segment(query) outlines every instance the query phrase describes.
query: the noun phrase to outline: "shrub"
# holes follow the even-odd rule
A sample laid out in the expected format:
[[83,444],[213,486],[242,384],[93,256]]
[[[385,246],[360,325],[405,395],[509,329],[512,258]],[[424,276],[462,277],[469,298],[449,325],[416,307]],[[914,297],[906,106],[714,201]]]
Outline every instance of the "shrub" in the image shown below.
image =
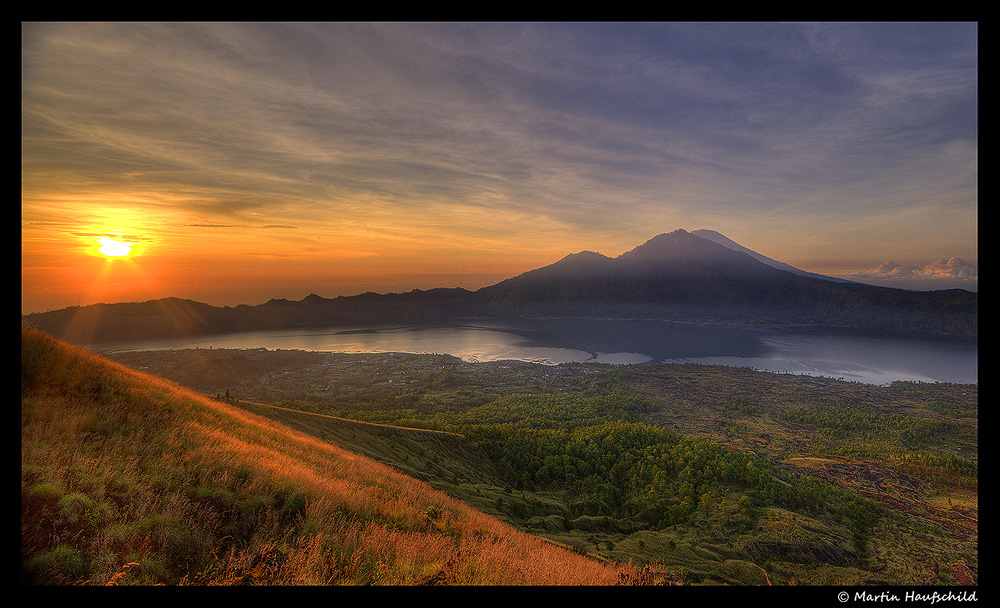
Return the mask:
[[50,550],[38,554],[29,559],[27,563],[22,565],[22,582],[29,584],[70,584],[84,580],[87,576],[88,570],[86,562],[77,549],[65,544],[61,544]]
[[64,497],[64,492],[57,484],[50,482],[41,482],[32,485],[22,490],[21,505],[22,549],[29,550],[40,550],[49,546],[55,530],[59,502]]
[[199,530],[191,528],[173,526],[164,531],[163,547],[167,561],[172,572],[176,577],[199,571],[205,567],[211,557],[212,539]]
[[22,510],[27,510],[28,508],[43,509],[53,509],[58,503],[64,494],[61,488],[53,482],[44,481],[32,485],[22,491]]
[[60,519],[65,522],[73,524],[78,524],[82,523],[88,513],[94,510],[96,504],[95,501],[86,495],[78,492],[74,492],[61,497],[58,503],[59,513]]

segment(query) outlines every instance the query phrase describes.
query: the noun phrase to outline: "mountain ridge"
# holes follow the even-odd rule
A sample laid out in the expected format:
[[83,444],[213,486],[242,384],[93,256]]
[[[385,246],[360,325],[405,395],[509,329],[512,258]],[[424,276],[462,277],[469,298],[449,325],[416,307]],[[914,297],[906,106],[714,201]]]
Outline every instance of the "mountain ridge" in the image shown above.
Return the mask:
[[703,322],[777,325],[819,325],[951,335],[971,338],[977,336],[978,294],[960,289],[916,292],[838,280],[775,266],[747,248],[736,249],[681,229],[658,235],[614,258],[588,250],[569,254],[555,262],[473,291],[462,288],[440,288],[388,294],[366,293],[329,299],[313,293],[298,301],[277,298],[256,306],[217,307],[175,297],[141,303],[101,304],[26,315],[21,318],[58,337],[72,342],[97,343],[271,329],[442,321],[465,318],[598,317],[611,318],[652,318]]
[[770,258],[743,246],[716,231],[707,229],[699,229],[691,232],[691,234],[710,240],[728,248],[746,253],[761,262],[778,269],[785,270],[797,274],[837,282],[849,283],[853,281],[810,272],[802,270],[788,264]]

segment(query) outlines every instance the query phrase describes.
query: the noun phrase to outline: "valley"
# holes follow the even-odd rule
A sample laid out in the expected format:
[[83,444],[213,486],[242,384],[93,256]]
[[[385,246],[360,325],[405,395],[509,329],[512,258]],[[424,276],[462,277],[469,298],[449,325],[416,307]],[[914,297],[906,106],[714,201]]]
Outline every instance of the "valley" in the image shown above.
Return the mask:
[[978,385],[900,382],[880,386],[719,366],[672,364],[613,365],[568,363],[555,366],[513,361],[471,363],[443,355],[317,353],[302,351],[197,349],[119,353],[112,358],[139,370],[161,376],[387,464],[520,529],[604,561],[650,564],[683,577],[686,584],[749,585],[971,584],[978,578]]
[[[126,576],[134,584],[500,584],[747,586],[968,585],[978,582],[978,295],[964,290],[913,292],[831,280],[764,258],[729,242],[676,229],[613,258],[586,251],[472,292],[460,288],[266,302],[256,306],[219,307],[177,298],[78,307],[22,316],[22,576],[33,582],[104,584]],[[268,348],[218,347],[261,335],[309,346]],[[155,350],[134,350],[143,341],[164,344]],[[711,364],[712,360],[744,361],[743,367]]]

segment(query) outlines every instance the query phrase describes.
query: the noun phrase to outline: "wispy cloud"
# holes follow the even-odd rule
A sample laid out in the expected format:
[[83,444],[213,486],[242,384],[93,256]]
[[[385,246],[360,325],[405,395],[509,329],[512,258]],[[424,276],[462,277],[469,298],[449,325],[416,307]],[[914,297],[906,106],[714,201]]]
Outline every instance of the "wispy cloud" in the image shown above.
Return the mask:
[[122,233],[100,232],[89,233],[85,232],[71,233],[75,236],[93,238],[102,238],[100,237],[113,238],[118,240],[137,241],[148,241],[155,240],[151,237],[144,236],[133,234]]
[[[969,26],[943,26],[708,24],[497,24],[73,24],[30,27],[25,80],[27,146],[46,146],[64,166],[80,162],[79,147],[92,148],[93,171],[142,171],[153,183],[178,181],[213,187],[223,206],[232,205],[225,192],[255,194],[248,206],[283,213],[275,196],[328,201],[335,210],[337,198],[367,194],[399,204],[436,200],[458,205],[503,203],[529,209],[543,202],[550,214],[585,223],[577,205],[604,204],[626,187],[643,212],[651,205],[703,205],[714,195],[717,206],[783,204],[803,189],[839,191],[838,183],[881,182],[886,172],[907,172],[915,159],[976,138],[976,44],[962,38]],[[735,201],[731,189],[748,179],[757,185]],[[44,133],[61,131],[65,145],[57,149]]]
[[[181,239],[192,226],[298,227],[295,235],[274,233],[259,246],[281,247],[278,239],[312,240],[342,249],[347,239],[373,247],[420,246],[439,255],[445,243],[458,248],[622,251],[664,230],[710,226],[756,249],[775,242],[786,248],[767,255],[786,260],[817,243],[816,232],[852,253],[872,246],[857,225],[878,226],[883,243],[933,239],[941,256],[970,257],[975,248],[978,156],[978,25],[965,23],[28,23],[22,25],[22,216],[33,225],[76,218],[78,232],[98,231],[113,218],[146,216],[151,231]],[[945,234],[933,214],[951,214]],[[836,256],[835,246],[817,255]]]

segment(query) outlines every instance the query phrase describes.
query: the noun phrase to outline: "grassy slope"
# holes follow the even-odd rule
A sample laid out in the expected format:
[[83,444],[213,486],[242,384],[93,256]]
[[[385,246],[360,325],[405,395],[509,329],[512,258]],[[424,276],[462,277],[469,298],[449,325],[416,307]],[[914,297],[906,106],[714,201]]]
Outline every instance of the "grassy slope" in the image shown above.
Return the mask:
[[32,584],[469,584],[613,584],[632,571],[592,560],[517,530],[393,468],[242,409],[115,363],[22,327],[21,487],[22,491],[22,582]]

